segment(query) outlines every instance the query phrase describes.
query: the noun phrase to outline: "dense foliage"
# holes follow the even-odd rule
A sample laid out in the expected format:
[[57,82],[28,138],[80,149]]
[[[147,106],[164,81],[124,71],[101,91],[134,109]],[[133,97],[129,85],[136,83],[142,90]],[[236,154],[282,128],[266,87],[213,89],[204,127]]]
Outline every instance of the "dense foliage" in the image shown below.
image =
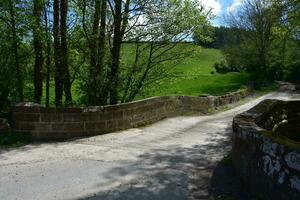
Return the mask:
[[228,27],[224,27],[216,28],[215,35],[215,42],[206,44],[212,47],[221,48],[225,57],[225,61],[216,64],[216,68],[222,72],[233,71],[244,71],[251,72],[254,76],[258,83],[263,83],[267,81],[280,80],[286,80],[300,82],[300,0],[245,0],[241,7],[234,13],[227,17]]
[[[63,106],[73,104],[101,105],[132,101],[147,85],[152,84],[157,80],[172,76],[166,69],[166,63],[172,66],[191,54],[192,48],[178,50],[177,46],[184,42],[188,41],[192,34],[196,33],[201,37],[201,41],[211,40],[209,31],[211,14],[204,7],[193,0],[63,0],[3,0],[0,4],[0,43],[0,111],[6,110],[14,103],[22,101],[32,101],[49,105]],[[82,95],[77,102],[73,101],[74,90]]]

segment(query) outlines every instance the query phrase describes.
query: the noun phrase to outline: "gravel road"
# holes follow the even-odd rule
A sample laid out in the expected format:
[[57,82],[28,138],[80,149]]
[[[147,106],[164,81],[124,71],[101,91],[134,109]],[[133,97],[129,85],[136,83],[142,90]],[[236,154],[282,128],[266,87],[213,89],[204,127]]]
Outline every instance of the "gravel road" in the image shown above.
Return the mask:
[[248,103],[236,107],[230,110],[207,116],[186,116],[167,119],[147,127],[129,130],[93,137],[58,143],[33,144],[20,148],[0,151],[0,200],[17,200],[90,199],[113,200],[117,199],[132,200],[161,200],[210,199],[208,193],[209,181],[213,170],[216,164],[230,149],[231,124],[233,116],[247,110],[259,102],[266,98],[288,99],[294,96],[291,92],[280,91],[271,93],[256,99],[249,99]]

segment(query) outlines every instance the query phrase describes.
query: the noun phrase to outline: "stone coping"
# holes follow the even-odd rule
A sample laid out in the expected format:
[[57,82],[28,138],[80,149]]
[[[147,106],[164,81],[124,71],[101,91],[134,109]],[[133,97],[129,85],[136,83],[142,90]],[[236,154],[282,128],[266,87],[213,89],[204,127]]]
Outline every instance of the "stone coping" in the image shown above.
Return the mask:
[[64,139],[68,138],[92,136],[147,125],[156,122],[165,118],[174,117],[187,114],[206,114],[218,107],[236,102],[246,97],[251,94],[248,89],[243,89],[226,95],[218,96],[193,97],[191,96],[168,96],[154,97],[142,100],[121,104],[104,106],[100,106],[73,108],[54,108],[52,107],[48,108],[29,102],[17,104],[13,109],[12,120],[13,122],[12,127],[15,132],[27,133],[36,139]]
[[[243,113],[236,116],[233,121],[233,129],[238,132],[238,128],[244,129],[251,130],[259,135],[267,137],[271,139],[275,142],[289,147],[295,149],[300,149],[300,142],[295,141],[283,136],[279,135],[272,130],[275,125],[279,123],[283,120],[282,115],[287,115],[288,117],[293,116],[300,117],[300,101],[294,100],[290,101],[286,101],[271,99],[267,99],[257,105],[251,109]],[[276,114],[277,118],[274,117]]]
[[233,165],[237,173],[242,180],[244,184],[253,196],[268,200],[300,200],[300,143],[289,139],[283,136],[277,135],[272,129],[281,121],[297,115],[300,110],[300,101],[291,101],[265,100],[253,108],[248,111],[236,116],[233,121],[233,134],[232,155]]

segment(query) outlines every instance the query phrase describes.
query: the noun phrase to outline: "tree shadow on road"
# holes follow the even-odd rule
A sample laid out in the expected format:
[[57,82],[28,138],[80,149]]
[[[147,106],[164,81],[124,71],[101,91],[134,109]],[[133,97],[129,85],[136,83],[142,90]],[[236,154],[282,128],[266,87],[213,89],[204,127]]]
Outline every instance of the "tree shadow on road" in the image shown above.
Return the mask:
[[253,200],[250,195],[245,188],[244,185],[241,180],[236,173],[232,165],[225,165],[221,163],[219,163],[216,167],[213,172],[213,175],[211,179],[211,184],[210,193],[212,197],[217,200],[223,200],[227,199],[238,200]]
[[231,131],[231,127],[229,127],[219,133],[214,133],[214,137],[212,137],[202,145],[195,145],[191,147],[186,147],[170,146],[167,148],[163,148],[152,150],[147,153],[143,154],[138,157],[137,161],[128,163],[126,166],[113,168],[106,174],[105,179],[110,180],[117,180],[121,183],[117,187],[113,187],[109,190],[101,191],[104,185],[95,185],[95,188],[99,188],[99,192],[92,195],[80,198],[81,200],[89,199],[94,200],[98,199],[105,200],[154,200],[168,200],[201,199],[206,200],[211,199],[209,194],[210,180],[217,161],[221,159],[226,153],[230,151],[231,145],[230,139]]

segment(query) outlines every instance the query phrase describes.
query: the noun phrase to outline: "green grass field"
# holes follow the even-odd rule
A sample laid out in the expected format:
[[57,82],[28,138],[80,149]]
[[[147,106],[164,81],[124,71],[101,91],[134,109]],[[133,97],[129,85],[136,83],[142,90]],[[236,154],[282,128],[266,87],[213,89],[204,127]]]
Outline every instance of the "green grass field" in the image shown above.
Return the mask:
[[[170,64],[170,68],[167,64],[167,66],[176,76],[162,80],[157,84],[153,84],[145,88],[142,95],[138,96],[137,99],[141,99],[154,96],[177,95],[181,95],[198,96],[202,94],[221,95],[238,89],[242,86],[246,84],[250,77],[247,73],[237,73],[219,74],[215,72],[214,64],[222,59],[222,55],[219,49],[208,49],[192,46],[187,46],[187,48],[194,48],[196,49],[192,55],[184,59],[183,61],[176,65]],[[73,98],[77,104],[81,95],[76,88],[78,83],[75,81],[72,88]],[[55,92],[54,87],[54,81],[51,81],[50,96],[50,104],[54,105]],[[33,97],[33,83],[26,84],[26,97]],[[125,59],[131,59],[131,55],[133,55],[133,49],[127,44],[125,51]],[[45,103],[45,89],[42,102]],[[191,44],[182,44],[186,46]],[[30,98],[28,101],[32,101]]]
[[197,49],[192,56],[188,57],[183,63],[177,65],[173,70],[179,74],[176,78],[168,79],[164,80],[160,86],[152,90],[150,87],[150,92],[144,97],[151,96],[174,95],[186,95],[197,96],[201,94],[221,95],[239,89],[241,86],[246,84],[250,78],[250,75],[246,73],[236,73],[220,74],[216,73],[214,68],[214,64],[222,59],[222,55],[220,50],[214,49],[208,49],[197,47]]

